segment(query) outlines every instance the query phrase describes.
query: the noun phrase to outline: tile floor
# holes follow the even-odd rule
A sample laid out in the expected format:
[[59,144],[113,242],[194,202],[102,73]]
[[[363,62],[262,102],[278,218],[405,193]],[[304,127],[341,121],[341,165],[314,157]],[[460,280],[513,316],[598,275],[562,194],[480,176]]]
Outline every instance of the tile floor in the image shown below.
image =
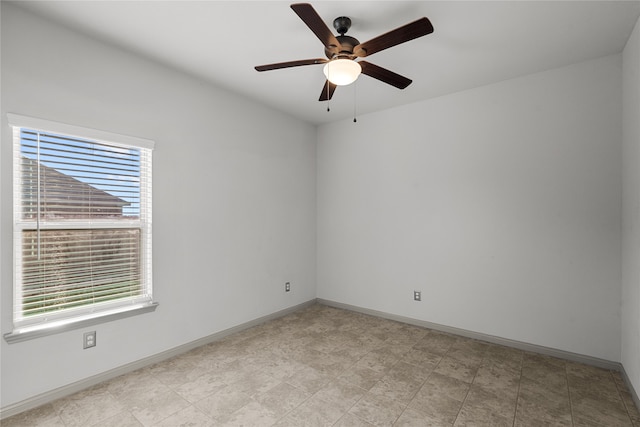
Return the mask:
[[640,426],[640,415],[619,373],[496,345],[321,305],[314,305],[297,312],[246,330],[161,363],[130,373],[76,394],[2,421],[3,427],[26,426],[167,426],[417,426]]

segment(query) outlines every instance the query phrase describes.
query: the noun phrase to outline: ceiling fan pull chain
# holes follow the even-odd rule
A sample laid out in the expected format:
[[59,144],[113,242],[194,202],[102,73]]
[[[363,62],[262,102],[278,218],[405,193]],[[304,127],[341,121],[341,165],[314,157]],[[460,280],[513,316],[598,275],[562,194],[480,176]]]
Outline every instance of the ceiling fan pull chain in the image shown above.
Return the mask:
[[327,92],[327,112],[330,112],[330,98],[329,94],[330,90],[330,82],[329,78],[330,72],[330,68],[327,72],[327,80],[326,84]]
[[354,82],[354,97],[353,116],[353,122],[355,123],[357,122],[356,115],[357,97],[357,82],[358,81]]

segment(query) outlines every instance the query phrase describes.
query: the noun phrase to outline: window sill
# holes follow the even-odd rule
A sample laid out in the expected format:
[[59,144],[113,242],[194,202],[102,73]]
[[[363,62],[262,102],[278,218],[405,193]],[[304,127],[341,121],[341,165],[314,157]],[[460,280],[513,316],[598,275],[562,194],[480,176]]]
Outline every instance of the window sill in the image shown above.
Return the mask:
[[124,318],[155,311],[159,303],[152,302],[151,302],[130,307],[126,307],[102,313],[95,313],[89,316],[85,316],[78,318],[69,319],[64,322],[57,322],[53,324],[35,325],[15,329],[11,332],[4,334],[4,338],[7,343],[11,344],[73,330]]

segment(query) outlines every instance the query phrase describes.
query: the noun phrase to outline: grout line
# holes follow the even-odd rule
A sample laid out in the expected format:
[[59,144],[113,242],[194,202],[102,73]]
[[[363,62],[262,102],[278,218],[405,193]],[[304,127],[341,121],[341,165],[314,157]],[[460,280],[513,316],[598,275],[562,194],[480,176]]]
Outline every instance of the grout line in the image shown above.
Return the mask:
[[[469,384],[469,387],[466,393],[459,410],[453,423],[455,426],[455,423],[460,415],[461,412],[468,397],[469,392],[471,391],[471,387],[477,375],[479,368],[478,369],[474,375],[474,376]],[[451,350],[453,343],[448,349],[443,356],[441,360],[444,359]]]
[[[401,413],[399,415],[394,422],[393,425],[395,425],[398,420],[405,413],[408,408],[409,410],[409,405],[411,402],[424,386],[437,366],[437,364],[421,383],[417,390],[407,402]],[[404,363],[421,368],[419,365],[415,365],[411,363],[405,362]],[[413,349],[419,340],[417,340],[410,348]],[[402,362],[399,359],[396,364]],[[439,360],[438,364],[441,362]]]
[[[304,404],[312,398],[318,392],[309,395],[311,396],[308,397],[299,404],[281,416],[276,423],[276,424],[284,419],[298,408]],[[304,392],[304,391],[292,384],[288,383],[288,382],[283,380],[282,382],[293,387],[302,392]]]
[[[346,381],[340,380],[340,375],[350,369],[354,368],[357,363],[362,359],[373,351],[372,349],[363,354],[354,362],[346,369],[345,369],[336,375],[332,375],[332,381],[340,382],[344,382],[359,388],[365,392],[337,419],[332,425],[334,426],[337,425],[339,421],[347,415],[352,408],[360,402],[369,391]],[[305,402],[310,399],[322,390],[322,388],[309,397]],[[350,414],[359,419],[366,422],[368,421],[364,420],[356,415]],[[330,403],[320,398],[319,399],[326,403]]]
[[514,415],[512,426],[516,427],[515,426],[515,424],[517,419],[518,409],[518,405],[520,394],[520,390],[522,382],[522,378],[524,361],[524,352],[522,352],[520,356],[520,372],[518,380],[518,388],[516,396],[515,410]]
[[568,394],[571,413],[571,425],[575,427],[574,407],[571,393],[571,389],[569,385],[569,380],[567,372],[568,366],[565,362],[564,373],[565,371],[565,378],[567,386],[567,394]]
[[622,395],[620,388],[613,374],[613,371],[609,371],[609,374],[611,378],[615,385],[618,396],[622,403],[632,425],[634,424],[634,422],[631,416],[631,413],[626,402]]

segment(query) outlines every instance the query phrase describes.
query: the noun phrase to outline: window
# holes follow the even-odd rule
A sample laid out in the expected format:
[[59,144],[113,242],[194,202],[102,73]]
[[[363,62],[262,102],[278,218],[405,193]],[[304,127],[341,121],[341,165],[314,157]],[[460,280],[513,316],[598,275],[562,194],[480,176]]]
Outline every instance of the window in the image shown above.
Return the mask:
[[9,342],[59,330],[86,324],[108,316],[121,316],[133,311],[148,311],[155,308],[152,297],[151,244],[151,159],[152,141],[119,135],[10,114],[9,121],[13,128],[14,260],[14,300],[13,311],[14,331],[6,337]]

